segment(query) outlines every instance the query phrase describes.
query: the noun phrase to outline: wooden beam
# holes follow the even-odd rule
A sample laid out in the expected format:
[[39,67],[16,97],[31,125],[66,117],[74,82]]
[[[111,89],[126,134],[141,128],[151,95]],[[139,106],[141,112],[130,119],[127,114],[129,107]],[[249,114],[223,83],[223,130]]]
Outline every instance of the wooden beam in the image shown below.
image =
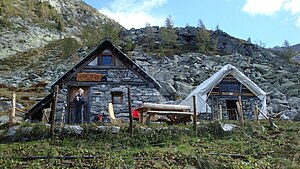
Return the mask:
[[131,99],[130,86],[127,87],[128,95],[128,106],[129,116],[130,120],[129,131],[132,136],[133,132],[133,122],[131,108]]
[[15,116],[15,112],[16,108],[15,110],[16,106],[16,95],[13,91],[12,100],[12,111],[10,112],[9,119],[9,127],[10,127],[14,126],[16,122]]
[[53,98],[53,102],[51,108],[51,120],[50,118],[51,124],[51,129],[50,127],[51,132],[50,130],[51,139],[54,139],[54,134],[55,120],[57,105],[57,99],[59,87],[58,85],[55,85]]
[[190,106],[180,105],[165,104],[151,103],[145,102],[144,104],[143,102],[142,109],[160,110],[171,111],[188,111],[190,108]]
[[152,114],[163,115],[194,115],[194,113],[192,112],[187,112],[173,111],[162,111],[154,110],[150,110],[145,112],[148,114]]
[[269,117],[264,114],[264,112],[262,112],[258,107],[259,112],[268,120],[271,128],[276,127],[274,128],[279,129],[277,125],[273,122],[272,118]]
[[237,109],[239,116],[239,120],[241,125],[244,125],[244,119],[243,114],[241,109],[242,109],[239,101],[236,102]]
[[194,113],[193,118],[193,123],[194,127],[195,135],[197,135],[197,120],[196,105],[196,97],[194,94],[193,99],[193,103],[194,111],[193,109]]
[[222,109],[222,105],[220,103],[219,108],[219,119],[221,122],[223,118]]
[[242,114],[243,118],[244,117],[243,108],[242,101],[242,97],[240,95],[239,98],[240,110]]
[[255,103],[254,110],[254,112],[255,120],[258,125],[259,122],[258,116],[259,114],[258,107]]
[[206,102],[206,120],[208,120],[208,106]]
[[142,82],[131,82],[133,81],[129,82],[124,81],[118,82],[109,82],[105,81],[97,82],[83,82],[69,81],[69,82],[65,84],[68,86],[86,86],[99,85],[103,84],[110,85],[126,85],[135,86],[148,85],[148,83]]
[[211,117],[210,121],[212,119],[213,121],[214,117],[214,97],[211,97]]
[[[216,96],[239,96],[240,95],[239,92],[218,92],[214,91],[209,95]],[[254,96],[252,97],[256,96],[252,93],[246,92],[248,93],[244,92],[243,91],[242,96],[251,96],[249,97]]]

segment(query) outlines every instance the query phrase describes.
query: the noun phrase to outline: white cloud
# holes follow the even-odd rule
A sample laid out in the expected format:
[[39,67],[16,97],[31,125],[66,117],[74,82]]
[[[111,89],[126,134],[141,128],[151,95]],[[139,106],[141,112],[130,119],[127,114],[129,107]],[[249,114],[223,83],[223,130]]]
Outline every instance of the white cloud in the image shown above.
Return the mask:
[[296,22],[296,26],[300,28],[300,16],[299,16]]
[[284,9],[288,11],[291,11],[293,15],[294,14],[300,13],[300,0],[291,0],[287,2],[284,4]]
[[138,0],[115,0],[110,4],[109,8],[103,8],[99,10],[100,12],[117,21],[123,26],[128,29],[133,28],[138,28],[145,27],[146,23],[150,23],[152,25],[159,25],[159,26],[163,25],[164,21],[167,16],[168,15],[158,14],[153,10],[155,9],[166,4],[168,0],[146,0],[142,1]]
[[251,15],[265,15],[269,16],[273,15],[277,12],[283,11],[284,10],[291,13],[292,15],[297,17],[298,18],[295,22],[296,26],[299,27],[300,27],[300,0],[246,0],[246,4],[243,6],[242,11]]
[[280,11],[285,1],[288,1],[286,0],[247,0],[246,4],[243,6],[242,11],[251,15],[272,15],[277,12]]

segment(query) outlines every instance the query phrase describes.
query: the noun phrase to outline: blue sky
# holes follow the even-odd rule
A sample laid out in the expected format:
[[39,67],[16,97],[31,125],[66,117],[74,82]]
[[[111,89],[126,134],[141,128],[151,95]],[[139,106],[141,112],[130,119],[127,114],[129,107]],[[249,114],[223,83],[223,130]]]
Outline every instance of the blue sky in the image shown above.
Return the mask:
[[88,4],[99,10],[102,13],[115,20],[128,29],[133,28],[139,28],[144,27],[147,22],[154,26],[163,26],[166,18],[171,16],[175,26],[180,27],[185,27],[186,25],[197,26],[198,20],[201,18],[207,29],[214,30],[218,24],[220,29],[237,38],[246,39],[250,37],[253,43],[258,43],[263,42],[267,47],[282,46],[285,39],[292,45],[300,43],[300,0],[175,0],[90,0],[83,0]]

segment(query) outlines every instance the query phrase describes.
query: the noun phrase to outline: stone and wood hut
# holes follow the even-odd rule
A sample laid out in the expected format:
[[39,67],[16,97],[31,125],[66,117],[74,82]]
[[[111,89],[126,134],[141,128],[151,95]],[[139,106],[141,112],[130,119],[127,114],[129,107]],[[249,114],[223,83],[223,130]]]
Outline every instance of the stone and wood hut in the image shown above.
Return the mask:
[[[65,123],[74,123],[74,106],[73,99],[78,92],[79,87],[84,90],[84,97],[87,103],[84,107],[83,120],[85,122],[91,122],[97,119],[97,115],[108,115],[108,104],[109,102],[113,103],[115,116],[124,118],[128,117],[128,101],[127,90],[129,85],[130,87],[132,105],[133,107],[144,102],[152,102],[156,103],[161,102],[163,98],[159,91],[160,87],[159,83],[155,80],[135,63],[124,53],[109,41],[105,41],[84,58],[77,64],[53,83],[52,88],[54,91],[54,86],[59,85],[58,104],[56,118],[57,121],[61,120]],[[29,118],[33,120],[42,120],[42,110],[51,106],[53,98],[53,92],[33,106],[26,115]]]
[[[181,102],[182,105],[189,105],[193,111],[193,95],[196,99],[196,110],[203,118],[207,118],[214,119],[219,118],[220,114],[222,115],[222,119],[236,120],[238,117],[237,102],[241,103],[242,110],[245,118],[252,118],[254,110],[256,104],[264,114],[267,114],[266,109],[266,93],[247,77],[235,67],[229,64],[227,64],[197,87],[186,99]],[[209,117],[206,117],[207,113]]]

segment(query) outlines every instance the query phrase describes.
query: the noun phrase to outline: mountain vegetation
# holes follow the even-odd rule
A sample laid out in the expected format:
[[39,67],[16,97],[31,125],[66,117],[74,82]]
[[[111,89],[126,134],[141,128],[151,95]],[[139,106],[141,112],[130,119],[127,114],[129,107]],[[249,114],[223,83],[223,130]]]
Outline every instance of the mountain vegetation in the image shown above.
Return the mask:
[[[275,53],[279,56],[283,58],[288,61],[293,62],[293,60],[292,59],[296,56],[300,54],[300,47],[297,47],[297,45],[293,46],[291,46],[289,42],[286,39],[283,43],[282,47],[275,47],[273,48],[274,52]],[[296,61],[295,59],[294,61]]]
[[[2,138],[0,157],[0,166],[3,168],[17,168],[21,166],[25,168],[135,168],[196,168],[215,169],[262,168],[267,169],[280,168],[295,169],[300,167],[300,160],[299,127],[298,123],[282,122],[275,121],[280,130],[271,129],[267,121],[261,121],[260,125],[249,121],[243,126],[236,127],[231,131],[224,131],[220,122],[212,122],[202,123],[198,127],[198,134],[195,133],[190,125],[174,126],[166,126],[158,125],[142,126],[136,125],[132,136],[129,134],[125,125],[120,128],[113,126],[101,126],[101,124],[85,125],[79,127],[83,130],[79,133],[70,133],[67,129],[67,125],[63,128],[57,128],[56,138],[51,140],[49,137],[49,127],[41,124],[27,124],[17,127],[15,136]],[[106,131],[100,130],[106,127]],[[112,131],[113,128],[118,130]],[[13,144],[10,139],[14,140]]]
[[[199,32],[198,30],[196,38],[197,40],[197,44],[200,53],[211,54],[215,53],[217,50],[217,39],[212,38],[201,19],[199,19],[198,28],[199,26]],[[219,27],[218,29],[217,27],[216,31],[220,31]]]

